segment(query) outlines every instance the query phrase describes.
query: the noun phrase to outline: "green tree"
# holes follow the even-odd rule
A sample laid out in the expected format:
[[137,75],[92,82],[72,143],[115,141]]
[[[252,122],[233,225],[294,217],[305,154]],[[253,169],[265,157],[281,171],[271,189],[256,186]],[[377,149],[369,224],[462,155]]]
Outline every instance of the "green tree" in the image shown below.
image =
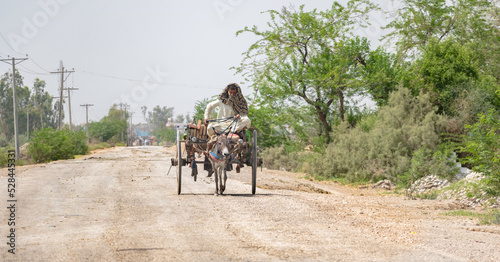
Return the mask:
[[45,90],[46,82],[37,78],[34,82],[32,94],[30,98],[29,105],[27,109],[30,113],[30,129],[35,130],[44,127],[56,127],[56,115],[53,109],[52,101],[53,100],[49,93]]
[[204,116],[205,110],[207,106],[211,101],[209,98],[203,98],[205,99],[196,101],[194,107],[193,112],[193,119],[196,123],[199,119],[200,120],[204,121]]
[[343,122],[346,97],[352,96],[358,91],[361,84],[360,77],[360,65],[365,65],[369,50],[369,45],[366,39],[353,36],[353,32],[357,27],[366,25],[369,11],[376,9],[376,5],[364,0],[350,0],[345,7],[335,1],[330,10],[319,12],[315,10],[308,12],[304,11],[304,6],[300,6],[298,11],[283,8],[281,12],[272,10],[268,11],[272,21],[268,23],[269,30],[259,30],[256,26],[238,31],[237,35],[246,32],[252,33],[260,38],[244,54],[244,59],[237,71],[253,82],[255,90],[263,97],[263,101],[271,103],[277,100],[287,100],[286,105],[294,107],[309,106],[315,113],[323,134],[330,141],[331,124],[329,122],[329,115],[335,106],[340,118]]
[[383,37],[396,41],[398,55],[401,61],[407,58],[413,59],[418,55],[422,48],[426,46],[430,39],[435,38],[439,41],[449,38],[455,39],[461,43],[465,43],[482,39],[490,38],[492,40],[497,37],[499,29],[492,24],[492,17],[490,14],[492,8],[497,9],[498,7],[493,6],[490,1],[484,0],[454,0],[450,1],[442,0],[402,0],[403,8],[399,9],[395,19],[385,27],[392,31]]
[[158,105],[154,107],[152,112],[147,112],[148,117],[147,118],[148,123],[154,131],[155,128],[156,129],[162,129],[168,121],[169,118],[173,118],[174,113],[174,108],[165,106],[161,107]]
[[89,135],[94,138],[100,141],[107,142],[117,142],[121,141],[121,133],[127,134],[127,120],[129,116],[127,112],[123,109],[119,109],[115,103],[109,110],[107,115],[97,122],[93,122],[89,123]]
[[[4,134],[10,141],[14,134],[13,100],[12,79],[12,74],[5,73],[0,79],[0,132]],[[30,92],[28,87],[23,85],[23,78],[16,70],[16,91],[19,133],[24,133],[26,130],[26,115],[27,111],[25,109],[29,106]]]

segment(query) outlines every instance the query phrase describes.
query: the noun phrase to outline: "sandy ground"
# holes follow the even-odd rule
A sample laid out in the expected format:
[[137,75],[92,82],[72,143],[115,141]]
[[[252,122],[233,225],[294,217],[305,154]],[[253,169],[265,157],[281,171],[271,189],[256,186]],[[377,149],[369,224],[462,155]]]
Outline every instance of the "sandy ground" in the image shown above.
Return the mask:
[[[16,171],[16,254],[9,253],[7,243],[10,228],[7,224],[10,212],[4,208],[0,215],[0,230],[4,245],[0,244],[0,260],[5,261],[269,261],[500,261],[500,226],[480,226],[470,218],[445,216],[440,214],[459,207],[451,202],[431,200],[407,200],[403,197],[384,194],[378,191],[342,187],[333,183],[304,180],[301,174],[258,169],[257,195],[251,195],[251,168],[245,166],[240,174],[230,172],[225,196],[214,196],[215,185],[212,178],[206,178],[206,172],[201,173],[196,183],[192,180],[188,166],[183,169],[182,195],[177,195],[175,167],[167,174],[174,151],[160,147],[134,147],[102,150],[75,160],[59,161],[46,164],[18,167]],[[7,169],[0,169],[0,201],[7,207]]]

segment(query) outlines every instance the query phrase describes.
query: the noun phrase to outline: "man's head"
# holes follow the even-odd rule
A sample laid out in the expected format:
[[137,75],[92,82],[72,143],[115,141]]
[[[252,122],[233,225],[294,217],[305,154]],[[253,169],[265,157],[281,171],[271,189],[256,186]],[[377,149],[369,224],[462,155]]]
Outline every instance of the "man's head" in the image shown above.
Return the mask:
[[241,89],[238,84],[234,83],[229,83],[231,84],[227,85],[223,92],[219,95],[219,100],[223,102],[224,104],[232,106],[232,107],[236,114],[245,115],[249,114],[248,113],[248,108],[247,103],[243,95],[242,94]]
[[230,96],[235,96],[237,92],[237,86],[234,84],[232,84],[228,86],[228,92]]

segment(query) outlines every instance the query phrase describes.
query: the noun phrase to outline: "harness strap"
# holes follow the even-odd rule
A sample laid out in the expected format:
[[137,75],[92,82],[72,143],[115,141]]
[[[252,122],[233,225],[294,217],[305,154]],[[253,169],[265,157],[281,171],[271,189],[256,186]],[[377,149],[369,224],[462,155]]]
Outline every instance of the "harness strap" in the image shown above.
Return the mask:
[[222,157],[218,155],[213,152],[210,152],[210,154],[211,158],[215,160],[215,161],[222,162],[224,161],[223,157]]

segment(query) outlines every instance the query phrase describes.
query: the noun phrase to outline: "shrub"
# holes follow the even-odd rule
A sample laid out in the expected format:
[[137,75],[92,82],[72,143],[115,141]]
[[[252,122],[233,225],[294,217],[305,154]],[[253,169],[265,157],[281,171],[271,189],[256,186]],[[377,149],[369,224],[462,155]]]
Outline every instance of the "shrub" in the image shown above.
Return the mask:
[[0,168],[7,166],[8,160],[8,155],[7,157],[8,151],[7,153],[7,148],[4,148],[0,147]]
[[460,150],[469,154],[461,160],[464,162],[472,165],[474,171],[482,173],[487,176],[492,187],[490,193],[496,194],[500,193],[500,118],[497,112],[492,109],[486,114],[479,114],[479,121],[473,125],[467,125],[466,128],[468,134],[464,136],[464,143]]
[[458,170],[456,166],[455,158],[453,156],[453,152],[450,148],[446,147],[434,152],[426,148],[420,149],[414,152],[412,156],[409,170],[402,175],[398,176],[399,182],[405,185],[410,186],[412,182],[431,174],[444,178],[450,181],[454,179],[454,177]]
[[280,170],[284,169],[287,171],[297,171],[301,169],[305,160],[312,154],[306,151],[295,151],[287,152],[286,147],[283,145],[275,147],[268,148],[263,151],[259,155],[259,157],[262,157],[263,161],[265,167],[271,169]]
[[88,149],[85,133],[81,131],[59,130],[55,130],[50,127],[41,129],[33,133],[31,141],[28,147],[28,153],[33,159],[37,163],[52,161],[62,159],[67,159],[74,158],[75,155],[82,155],[87,153]]
[[345,124],[337,127],[333,132],[334,142],[327,147],[323,156],[317,156],[313,158],[307,171],[313,174],[328,178],[334,177],[345,178],[349,181],[368,181],[382,179],[388,179],[392,181],[398,181],[398,175],[402,175],[410,169],[413,153],[422,148],[427,148],[431,150],[436,150],[444,123],[444,118],[436,114],[436,108],[433,107],[427,94],[421,94],[413,98],[408,89],[402,88],[390,94],[388,105],[381,107],[377,114],[375,122],[371,128],[360,125],[353,129],[349,129]]

